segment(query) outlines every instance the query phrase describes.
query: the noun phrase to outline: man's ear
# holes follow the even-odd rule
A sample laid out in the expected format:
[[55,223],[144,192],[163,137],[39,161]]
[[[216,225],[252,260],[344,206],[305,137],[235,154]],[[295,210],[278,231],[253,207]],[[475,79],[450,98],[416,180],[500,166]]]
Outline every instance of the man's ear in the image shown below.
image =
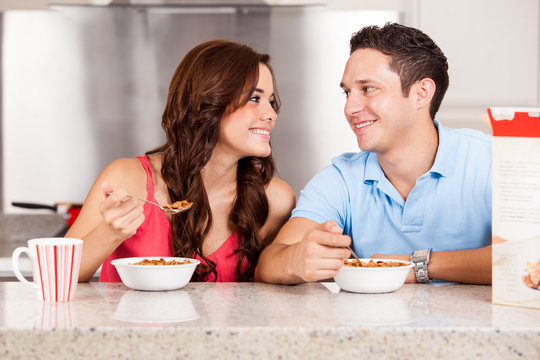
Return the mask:
[[436,86],[433,80],[429,78],[424,78],[414,84],[412,90],[415,97],[417,108],[420,109],[426,107],[429,109],[432,99],[436,89]]

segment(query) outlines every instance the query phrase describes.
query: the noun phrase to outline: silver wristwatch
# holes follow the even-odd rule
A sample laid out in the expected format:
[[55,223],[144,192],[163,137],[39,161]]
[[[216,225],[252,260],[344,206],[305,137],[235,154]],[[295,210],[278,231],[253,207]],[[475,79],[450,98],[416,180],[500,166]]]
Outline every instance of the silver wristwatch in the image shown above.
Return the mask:
[[431,249],[423,249],[421,250],[416,250],[412,252],[411,257],[411,261],[413,262],[416,279],[418,283],[426,283],[430,281],[428,274],[428,269],[427,267],[429,263]]

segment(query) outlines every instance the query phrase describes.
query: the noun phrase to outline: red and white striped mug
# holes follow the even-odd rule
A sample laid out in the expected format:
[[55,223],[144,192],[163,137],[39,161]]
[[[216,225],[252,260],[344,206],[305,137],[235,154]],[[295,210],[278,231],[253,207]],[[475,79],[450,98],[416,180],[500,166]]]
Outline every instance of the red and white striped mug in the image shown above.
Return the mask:
[[[38,296],[42,301],[49,302],[60,302],[71,301],[75,297],[81,260],[83,241],[79,239],[67,238],[40,238],[27,241],[28,247],[19,247],[15,249],[12,255],[12,262],[13,270],[18,280],[31,286],[38,290]],[[19,268],[19,258],[22,253],[26,253],[32,261],[33,266],[34,282],[26,281]]]

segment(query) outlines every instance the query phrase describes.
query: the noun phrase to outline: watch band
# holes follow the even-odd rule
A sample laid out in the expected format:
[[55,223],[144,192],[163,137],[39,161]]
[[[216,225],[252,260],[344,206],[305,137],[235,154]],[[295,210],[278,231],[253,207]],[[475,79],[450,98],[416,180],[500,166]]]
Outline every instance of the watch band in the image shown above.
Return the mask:
[[429,263],[431,249],[423,249],[421,250],[416,250],[412,252],[411,257],[411,261],[413,262],[416,279],[418,283],[426,283],[430,281],[428,274],[428,269],[427,267]]

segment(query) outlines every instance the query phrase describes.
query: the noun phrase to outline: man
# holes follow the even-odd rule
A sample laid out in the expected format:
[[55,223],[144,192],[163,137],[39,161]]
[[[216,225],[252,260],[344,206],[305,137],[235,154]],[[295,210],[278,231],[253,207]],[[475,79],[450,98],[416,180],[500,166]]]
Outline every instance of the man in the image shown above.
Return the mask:
[[491,284],[491,137],[475,130],[455,130],[444,127],[434,118],[449,84],[447,59],[439,48],[427,35],[416,29],[390,23],[381,28],[374,26],[363,28],[350,39],[350,55],[340,84],[346,96],[345,115],[362,151],[355,154],[344,154],[333,159],[331,164],[313,178],[302,192],[297,207],[272,244],[262,252],[254,279],[268,282],[291,284],[332,278],[350,255],[349,246],[361,257],[412,259],[417,264],[407,277],[408,282],[427,282],[431,279],[468,283]]

